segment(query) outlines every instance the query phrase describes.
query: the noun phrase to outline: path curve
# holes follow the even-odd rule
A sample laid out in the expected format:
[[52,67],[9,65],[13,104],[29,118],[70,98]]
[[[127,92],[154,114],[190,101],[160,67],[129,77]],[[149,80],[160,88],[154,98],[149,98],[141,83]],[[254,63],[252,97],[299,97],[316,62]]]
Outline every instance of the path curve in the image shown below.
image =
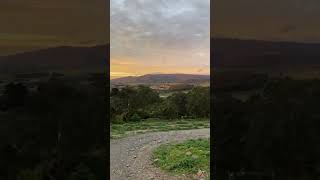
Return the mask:
[[152,155],[152,151],[161,144],[172,142],[180,142],[185,140],[201,138],[206,138],[210,137],[210,129],[197,129],[193,130],[184,130],[164,132],[156,132],[138,135],[116,140],[110,140],[110,166],[111,180],[189,180],[193,177],[177,176],[168,175],[168,174],[153,166],[151,161]]

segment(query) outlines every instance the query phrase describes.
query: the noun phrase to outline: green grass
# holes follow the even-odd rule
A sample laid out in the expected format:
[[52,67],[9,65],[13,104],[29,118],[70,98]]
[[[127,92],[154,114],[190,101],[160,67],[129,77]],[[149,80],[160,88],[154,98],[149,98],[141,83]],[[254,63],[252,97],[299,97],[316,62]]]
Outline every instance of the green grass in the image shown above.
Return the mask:
[[140,134],[150,132],[166,131],[177,130],[199,129],[205,128],[209,128],[209,120],[207,119],[180,119],[174,120],[154,119],[148,119],[137,122],[131,122],[120,124],[111,124],[111,138],[115,139],[116,138],[120,138],[125,137],[131,135]]
[[182,174],[193,175],[197,174],[199,170],[204,171],[205,176],[209,179],[210,173],[210,139],[199,139],[197,140],[188,140],[182,143],[176,144],[166,144],[162,145],[155,150],[153,153],[154,166],[155,165],[166,171],[170,172],[174,174]]

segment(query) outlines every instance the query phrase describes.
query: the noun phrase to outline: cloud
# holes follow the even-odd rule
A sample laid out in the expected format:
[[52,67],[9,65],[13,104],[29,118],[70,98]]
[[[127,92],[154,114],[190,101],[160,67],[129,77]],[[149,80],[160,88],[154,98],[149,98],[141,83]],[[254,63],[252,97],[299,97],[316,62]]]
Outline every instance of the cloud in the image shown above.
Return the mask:
[[287,25],[283,27],[280,31],[280,32],[285,33],[289,33],[296,30],[298,28],[296,26],[292,25]]
[[318,22],[320,15],[320,0],[263,0],[259,1],[255,0],[243,0],[239,1],[229,0],[222,0],[220,1],[212,1],[214,9],[212,10],[213,18],[212,23],[214,28],[211,34],[215,37],[240,38],[247,38],[269,40],[292,41],[307,42],[320,40],[320,26]]
[[136,65],[139,63],[135,60],[131,59],[119,59],[111,58],[111,64],[116,65]]
[[158,48],[181,48],[181,44],[185,48],[192,48],[207,45],[210,26],[209,21],[210,17],[209,13],[209,0],[190,0],[186,1],[180,0],[119,0],[111,0],[111,44],[120,44],[124,43],[128,46],[143,46],[146,44],[154,46]]
[[183,66],[196,66],[201,64],[201,62],[206,61],[205,64],[209,64],[210,42],[209,32],[210,30],[210,0],[118,0],[111,0],[111,47],[111,57],[121,59],[134,58],[137,62],[152,66],[161,66],[163,65],[172,67]]
[[[109,40],[107,35],[108,33],[108,19],[109,9],[107,6],[108,2],[104,0],[36,0],[1,0],[0,7],[0,45],[3,45],[7,49],[11,48],[10,52],[21,52],[31,48],[41,49],[49,46],[72,45],[85,45],[90,46],[98,44],[106,44]],[[2,38],[6,38],[5,42],[3,42]],[[7,47],[4,43],[8,43]],[[0,51],[0,56],[3,55]]]

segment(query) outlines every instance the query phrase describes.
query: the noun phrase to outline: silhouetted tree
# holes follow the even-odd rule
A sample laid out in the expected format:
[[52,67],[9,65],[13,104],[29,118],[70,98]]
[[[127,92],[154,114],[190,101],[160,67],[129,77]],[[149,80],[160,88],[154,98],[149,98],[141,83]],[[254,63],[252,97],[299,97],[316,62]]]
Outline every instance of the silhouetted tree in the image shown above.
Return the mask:
[[16,107],[23,106],[26,100],[26,98],[28,95],[28,91],[26,86],[20,83],[10,83],[6,85],[4,91],[4,101],[7,107],[12,108]]

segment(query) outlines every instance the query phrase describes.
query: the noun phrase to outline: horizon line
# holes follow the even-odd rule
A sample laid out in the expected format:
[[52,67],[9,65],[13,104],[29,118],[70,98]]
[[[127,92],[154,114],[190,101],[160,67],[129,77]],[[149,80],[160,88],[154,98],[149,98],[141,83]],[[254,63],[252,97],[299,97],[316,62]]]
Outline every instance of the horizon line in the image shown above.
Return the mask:
[[[136,75],[120,76],[122,77],[118,76],[111,76],[110,74],[110,79],[117,79],[131,77],[139,77],[147,75],[193,75],[206,76],[210,76],[210,72],[209,74],[205,74],[189,73],[148,73],[140,75]],[[113,77],[115,78],[112,78]]]

